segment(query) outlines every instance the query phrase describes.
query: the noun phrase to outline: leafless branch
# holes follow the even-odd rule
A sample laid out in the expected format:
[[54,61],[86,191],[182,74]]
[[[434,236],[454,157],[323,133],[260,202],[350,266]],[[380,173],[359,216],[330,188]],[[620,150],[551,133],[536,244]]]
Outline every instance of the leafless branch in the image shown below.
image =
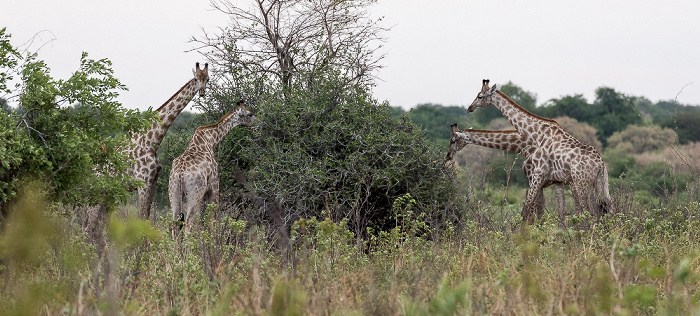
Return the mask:
[[221,69],[229,67],[239,67],[251,72],[273,77],[279,80],[283,86],[289,86],[295,83],[303,84],[314,81],[315,77],[327,70],[339,71],[349,82],[360,83],[371,83],[374,79],[372,73],[382,67],[379,63],[385,56],[377,54],[384,40],[383,35],[388,29],[378,25],[378,20],[371,19],[368,9],[373,0],[340,1],[324,0],[298,1],[294,0],[252,0],[249,7],[238,6],[229,0],[211,0],[211,7],[230,17],[230,24],[218,30],[218,34],[213,35],[203,30],[202,36],[191,38],[191,42],[196,43],[194,50],[198,50]]

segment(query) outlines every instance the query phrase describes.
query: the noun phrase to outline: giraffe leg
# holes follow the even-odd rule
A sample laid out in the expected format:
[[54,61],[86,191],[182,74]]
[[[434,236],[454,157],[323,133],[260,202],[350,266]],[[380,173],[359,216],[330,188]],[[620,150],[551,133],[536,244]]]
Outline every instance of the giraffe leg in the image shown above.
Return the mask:
[[575,212],[580,215],[583,214],[587,207],[586,197],[582,194],[585,192],[585,188],[581,188],[582,184],[580,181],[573,180],[571,185],[572,193],[574,200]]
[[142,219],[148,220],[150,217],[150,212],[154,197],[158,176],[162,167],[159,163],[153,167],[148,175],[144,181],[144,187],[139,190],[139,214]]
[[565,227],[566,215],[566,209],[565,198],[564,185],[561,183],[556,183],[558,184],[554,184],[555,196],[556,194],[558,205],[558,213],[561,227]]
[[150,217],[150,213],[151,205],[153,201],[155,190],[155,179],[148,179],[148,182],[144,183],[144,187],[138,189],[139,201],[139,218],[148,220]]
[[538,203],[537,199],[539,194],[542,190],[542,181],[540,176],[532,176],[530,183],[530,187],[527,193],[526,201],[521,214],[524,223],[530,224],[534,224],[534,216]]
[[[168,193],[171,207],[172,217],[173,224],[172,222],[171,233],[174,240],[184,224],[184,215],[182,207],[183,192],[182,189],[182,176],[174,170],[172,170],[169,179]],[[180,224],[176,224],[178,220],[182,223]]]
[[185,226],[185,231],[190,232],[193,227],[195,219],[200,212],[206,191],[203,187],[199,189],[195,189],[194,192],[188,192],[187,195],[186,205]]
[[535,209],[536,218],[539,220],[543,215],[545,208],[545,200],[544,196],[543,189],[540,189],[537,195],[537,205]]
[[211,184],[210,187],[211,193],[210,191],[208,202],[209,204],[214,203],[216,204],[216,209],[218,209],[219,199],[219,180],[217,175],[214,175],[210,180]]
[[83,232],[89,237],[90,241],[96,245],[97,254],[101,255],[105,245],[103,236],[107,210],[104,205],[98,205],[96,206],[88,206],[86,211],[87,215],[83,228]]

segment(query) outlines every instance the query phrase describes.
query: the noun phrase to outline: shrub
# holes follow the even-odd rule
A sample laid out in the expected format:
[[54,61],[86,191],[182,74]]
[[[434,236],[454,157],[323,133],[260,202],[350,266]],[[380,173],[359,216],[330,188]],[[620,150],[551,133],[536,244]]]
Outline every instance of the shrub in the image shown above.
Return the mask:
[[[235,208],[239,213],[234,215],[252,224],[271,227],[286,240],[291,223],[299,219],[330,217],[335,223],[347,218],[349,228],[358,238],[365,235],[367,227],[384,230],[394,227],[391,209],[394,198],[409,193],[417,200],[417,216],[424,213],[431,225],[441,225],[454,214],[457,189],[453,170],[444,165],[444,150],[425,138],[420,129],[405,116],[398,120],[391,116],[391,108],[374,100],[366,87],[359,85],[345,85],[333,75],[329,75],[311,85],[275,93],[256,89],[241,91],[244,84],[214,87],[207,102],[201,105],[204,111],[196,120],[209,120],[224,112],[247,92],[246,103],[255,112],[257,125],[249,129],[234,129],[218,146],[221,199],[220,203],[224,213]],[[189,137],[181,137],[180,144],[170,144],[165,161],[171,160]]]

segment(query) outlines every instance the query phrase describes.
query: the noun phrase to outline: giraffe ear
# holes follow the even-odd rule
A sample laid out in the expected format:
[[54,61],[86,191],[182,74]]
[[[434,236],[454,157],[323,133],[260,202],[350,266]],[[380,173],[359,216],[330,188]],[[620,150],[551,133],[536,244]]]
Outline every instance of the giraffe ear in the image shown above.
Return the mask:
[[451,125],[452,134],[454,135],[457,132],[459,132],[459,130],[457,126],[457,123],[455,123]]
[[491,88],[491,92],[493,93],[497,91],[500,91],[501,86],[497,84],[494,84]]

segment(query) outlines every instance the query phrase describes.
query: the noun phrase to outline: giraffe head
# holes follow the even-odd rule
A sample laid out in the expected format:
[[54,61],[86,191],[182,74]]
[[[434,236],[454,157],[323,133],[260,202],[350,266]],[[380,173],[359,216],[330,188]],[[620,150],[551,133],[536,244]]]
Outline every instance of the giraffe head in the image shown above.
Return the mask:
[[469,139],[467,135],[461,132],[458,128],[456,123],[451,125],[452,133],[452,137],[451,137],[447,155],[446,157],[446,161],[452,160],[454,154],[461,150],[465,146],[469,143]]
[[493,104],[492,98],[500,88],[499,86],[495,84],[491,87],[489,87],[489,80],[485,78],[482,82],[482,88],[475,99],[467,110],[469,114],[470,113],[477,109],[486,107]]
[[251,126],[255,119],[255,115],[251,110],[247,108],[243,100],[237,101],[237,108],[233,111],[233,115],[235,116],[240,125],[247,126]]
[[198,61],[196,64],[196,68],[197,69],[193,70],[194,78],[197,84],[197,87],[200,97],[203,97],[205,93],[205,89],[207,84],[209,80],[208,69],[208,63],[205,63],[204,68],[200,70],[200,65]]

